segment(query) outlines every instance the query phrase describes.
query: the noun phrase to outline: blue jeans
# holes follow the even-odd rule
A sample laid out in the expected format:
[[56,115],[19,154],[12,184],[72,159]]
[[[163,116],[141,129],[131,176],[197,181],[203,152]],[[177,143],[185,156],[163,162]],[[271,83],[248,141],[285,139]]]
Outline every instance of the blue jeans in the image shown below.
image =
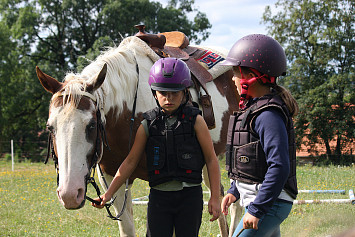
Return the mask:
[[[252,229],[246,229],[238,236],[241,237],[281,237],[280,230],[280,225],[288,216],[292,208],[292,204],[287,202],[280,201],[276,201],[272,207],[268,212],[268,213],[261,218],[258,223],[258,230]],[[243,226],[243,221],[244,215],[236,229],[232,237],[236,237],[238,233],[242,230]],[[245,213],[247,212],[248,208],[246,208]]]

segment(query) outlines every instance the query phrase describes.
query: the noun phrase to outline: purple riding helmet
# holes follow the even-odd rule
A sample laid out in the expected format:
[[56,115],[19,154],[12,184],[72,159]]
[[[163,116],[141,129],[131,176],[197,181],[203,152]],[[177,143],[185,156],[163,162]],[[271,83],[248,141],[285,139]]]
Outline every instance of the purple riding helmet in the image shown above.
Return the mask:
[[150,71],[149,78],[148,82],[152,90],[157,91],[180,91],[191,86],[192,84],[190,71],[188,67],[184,62],[179,59],[175,58],[162,58],[155,62]]

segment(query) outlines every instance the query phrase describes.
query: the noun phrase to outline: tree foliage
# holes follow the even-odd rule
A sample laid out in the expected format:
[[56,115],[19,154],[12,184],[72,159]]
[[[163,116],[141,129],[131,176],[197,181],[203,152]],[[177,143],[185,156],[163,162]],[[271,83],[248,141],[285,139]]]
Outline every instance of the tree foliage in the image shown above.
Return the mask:
[[[263,22],[268,24],[268,32],[284,46],[289,63],[288,76],[282,79],[281,83],[290,89],[300,105],[300,113],[295,123],[299,146],[303,142],[314,150],[317,143],[325,144],[327,155],[350,154],[354,151],[348,149],[353,148],[355,131],[354,120],[355,103],[354,82],[355,43],[354,36],[355,18],[354,14],[355,2],[351,0],[301,0],[297,1],[287,0],[279,0],[276,4],[276,13],[272,14],[271,7],[266,8],[263,17]],[[336,146],[331,146],[331,141],[335,141]]]
[[[153,33],[176,30],[184,32],[191,40],[197,44],[208,37],[211,26],[205,14],[194,9],[194,0],[172,0],[164,8],[161,3],[146,0],[11,0],[0,0],[0,144],[0,155],[1,153],[1,141],[13,139],[21,142],[23,146],[17,149],[25,150],[38,149],[38,147],[28,148],[25,142],[29,140],[42,139],[43,130],[48,113],[48,103],[51,95],[44,91],[39,82],[35,73],[35,66],[38,65],[45,71],[56,78],[61,80],[68,70],[77,71],[79,65],[86,64],[81,56],[88,55],[94,59],[103,47],[118,45],[123,38],[135,34],[139,31],[134,28],[135,24],[142,23],[146,24],[146,31]],[[195,15],[193,21],[189,16]]]

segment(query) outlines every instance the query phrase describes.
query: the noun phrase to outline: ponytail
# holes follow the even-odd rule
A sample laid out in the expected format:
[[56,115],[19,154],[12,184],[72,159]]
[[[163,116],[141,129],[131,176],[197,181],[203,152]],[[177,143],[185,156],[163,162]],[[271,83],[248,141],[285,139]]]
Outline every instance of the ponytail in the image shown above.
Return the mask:
[[297,115],[299,111],[299,108],[297,102],[288,90],[285,88],[276,84],[274,84],[273,87],[276,91],[281,97],[286,104],[291,115],[293,117]]

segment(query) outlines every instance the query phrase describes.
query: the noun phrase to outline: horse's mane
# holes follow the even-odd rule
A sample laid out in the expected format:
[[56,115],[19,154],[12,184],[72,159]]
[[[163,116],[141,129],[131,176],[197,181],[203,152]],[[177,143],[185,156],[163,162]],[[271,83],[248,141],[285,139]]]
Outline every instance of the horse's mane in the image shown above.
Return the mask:
[[[107,113],[111,107],[117,109],[116,113],[120,114],[124,108],[124,104],[129,105],[133,105],[134,94],[138,77],[136,66],[142,56],[148,56],[153,63],[160,58],[149,48],[149,47],[145,42],[136,37],[132,36],[124,39],[118,47],[109,48],[87,66],[79,73],[69,73],[66,75],[64,80],[66,85],[62,92],[68,95],[63,103],[67,105],[70,100],[70,106],[66,106],[68,111],[69,112],[78,106],[81,96],[80,91],[85,90],[87,84],[89,84],[94,80],[95,80],[105,63],[107,64],[107,71],[105,80],[102,86],[93,93],[97,101],[97,105]],[[150,68],[151,64],[146,67]],[[104,121],[104,114],[102,114],[103,118]]]
[[[102,114],[102,121],[105,121],[105,116],[111,108],[115,109],[115,114],[120,115],[126,105],[128,109],[132,109],[136,85],[137,85],[138,76],[136,65],[139,65],[139,72],[140,81],[146,82],[152,64],[160,58],[146,43],[137,37],[132,36],[123,39],[119,46],[110,48],[105,51],[87,66],[79,73],[68,73],[65,78],[65,87],[61,93],[69,96],[63,96],[63,105],[70,105],[64,107],[68,114],[76,108],[82,96],[80,92],[85,90],[86,86],[95,80],[105,63],[107,64],[107,71],[105,80],[102,86],[94,92],[98,108],[104,111]],[[214,79],[229,69],[228,67],[218,65],[209,70]],[[217,51],[219,55],[224,55],[223,50],[221,52]],[[216,52],[216,50],[211,51]]]

